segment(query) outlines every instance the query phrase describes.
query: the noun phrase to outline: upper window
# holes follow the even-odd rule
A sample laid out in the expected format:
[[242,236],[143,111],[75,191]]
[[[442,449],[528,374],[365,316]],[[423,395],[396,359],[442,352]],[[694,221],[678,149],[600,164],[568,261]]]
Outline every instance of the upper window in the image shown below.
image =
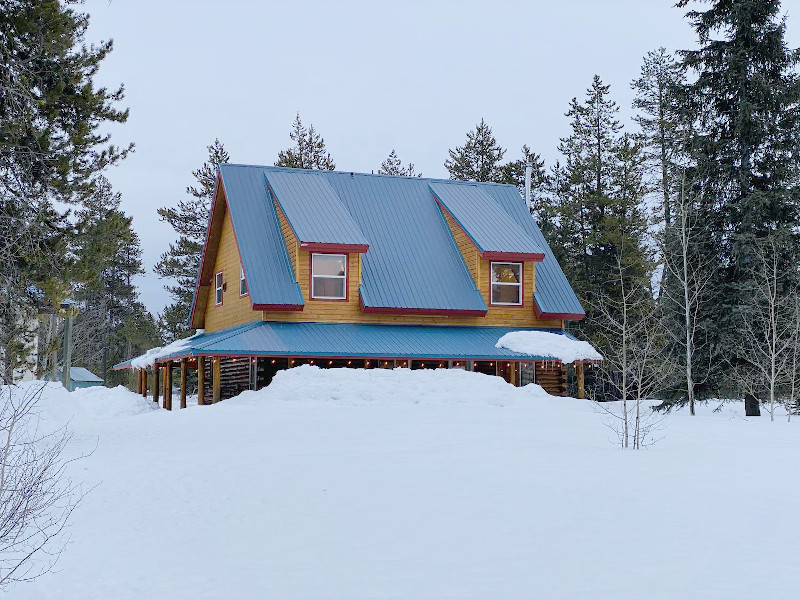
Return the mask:
[[522,263],[502,263],[498,262],[491,264],[491,303],[502,305],[522,305]]
[[242,266],[240,269],[240,297],[248,295],[249,292],[244,271]]
[[221,305],[223,302],[223,289],[224,285],[223,278],[223,272],[221,271],[215,274],[215,305]]
[[347,255],[341,254],[315,254],[311,254],[311,297],[317,299],[346,299]]

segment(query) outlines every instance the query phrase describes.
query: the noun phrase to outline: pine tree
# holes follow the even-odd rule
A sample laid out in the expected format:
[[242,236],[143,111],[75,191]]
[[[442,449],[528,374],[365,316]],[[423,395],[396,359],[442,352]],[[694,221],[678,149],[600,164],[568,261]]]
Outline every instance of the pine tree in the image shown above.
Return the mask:
[[276,166],[294,168],[325,170],[335,170],[335,164],[327,151],[324,140],[315,130],[313,124],[307,128],[303,125],[298,111],[290,133],[290,139],[294,142],[295,146],[279,152],[278,159],[275,163]]
[[158,321],[164,337],[168,342],[193,334],[187,325],[204,243],[216,181],[218,165],[229,162],[229,155],[218,138],[208,148],[208,159],[199,170],[191,172],[198,184],[186,187],[186,192],[189,197],[179,201],[177,207],[164,207],[157,209],[161,219],[169,223],[178,235],[177,241],[169,246],[169,250],[163,254],[154,268],[159,277],[173,280],[175,283],[164,285],[174,301],[164,309]]
[[464,146],[458,146],[453,150],[449,150],[449,159],[445,161],[444,166],[448,171],[451,179],[469,181],[487,182],[500,180],[502,176],[500,171],[501,163],[505,150],[498,145],[488,124],[482,118],[474,130],[467,132],[467,140]]
[[56,0],[16,0],[4,3],[0,15],[0,140],[0,263],[4,264],[0,276],[0,376],[7,381],[12,366],[26,356],[25,339],[32,335],[28,324],[36,322],[35,316],[43,297],[41,289],[54,273],[60,273],[69,258],[64,255],[65,238],[71,231],[68,212],[57,208],[54,201],[79,204],[93,193],[97,176],[105,167],[122,159],[133,146],[121,149],[109,144],[109,134],[99,133],[107,122],[125,122],[128,110],[117,110],[116,105],[123,97],[122,86],[116,90],[94,87],[94,77],[102,61],[112,49],[111,41],[88,46],[83,41],[89,22],[87,15],[76,12]]
[[[681,52],[684,67],[696,74],[696,80],[685,87],[685,119],[693,124],[685,149],[691,163],[686,176],[692,197],[697,198],[699,218],[709,234],[709,240],[697,250],[718,267],[712,287],[714,294],[708,312],[708,331],[716,336],[711,347],[726,348],[734,343],[749,300],[757,249],[768,238],[777,235],[782,273],[795,273],[793,258],[797,253],[798,242],[796,228],[800,190],[797,157],[800,153],[800,84],[796,70],[800,60],[800,51],[788,49],[784,38],[786,17],[780,17],[780,2],[776,0],[714,0],[706,11],[689,11],[687,15],[698,36],[700,48]],[[719,370],[719,376],[707,376],[708,381],[729,381]],[[724,390],[707,388],[700,393],[717,393]],[[684,8],[689,0],[681,0],[678,5]]]
[[681,125],[682,121],[680,89],[686,78],[682,67],[663,47],[655,51],[648,52],[644,59],[640,75],[631,85],[636,94],[633,103],[633,108],[639,112],[633,119],[640,127],[650,168],[653,170],[653,189],[660,197],[662,215],[660,219],[665,227],[671,227],[671,198],[675,194],[680,177],[677,163],[685,134]]
[[405,168],[398,156],[393,148],[386,160],[384,160],[379,169],[377,174],[388,175],[394,175],[406,177],[421,177],[422,173],[415,173],[415,168],[413,163],[409,163]]
[[564,157],[564,164],[557,163],[552,170],[550,194],[542,209],[548,216],[544,228],[554,252],[588,314],[581,326],[590,337],[598,331],[600,313],[608,307],[620,304],[621,294],[635,290],[640,300],[649,302],[649,278],[654,266],[651,254],[648,250],[647,220],[643,210],[645,157],[642,147],[631,135],[621,135],[622,126],[616,118],[618,107],[609,97],[609,88],[596,75],[583,103],[574,98],[566,115],[570,118],[572,134],[562,140],[559,148]]

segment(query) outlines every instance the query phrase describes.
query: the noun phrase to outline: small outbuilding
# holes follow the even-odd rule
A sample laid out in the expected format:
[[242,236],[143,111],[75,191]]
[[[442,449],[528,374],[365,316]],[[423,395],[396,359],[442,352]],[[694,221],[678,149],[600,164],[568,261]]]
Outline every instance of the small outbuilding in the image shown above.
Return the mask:
[[[104,380],[83,367],[70,367],[70,378],[69,391],[73,391],[77,389],[98,386],[103,384]],[[60,383],[62,380],[62,371],[60,367],[56,378]],[[50,374],[48,373],[42,378],[46,381],[50,381]]]

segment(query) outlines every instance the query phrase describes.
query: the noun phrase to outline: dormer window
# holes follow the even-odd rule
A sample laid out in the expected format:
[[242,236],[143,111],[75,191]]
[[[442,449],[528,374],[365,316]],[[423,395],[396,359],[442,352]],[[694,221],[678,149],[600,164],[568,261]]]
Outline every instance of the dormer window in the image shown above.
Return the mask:
[[240,297],[246,296],[249,292],[244,272],[243,267],[240,267]]
[[311,297],[315,299],[346,300],[347,254],[324,254],[312,253],[311,258]]
[[522,263],[500,262],[491,262],[491,304],[496,305],[502,305],[517,306],[522,305]]
[[215,305],[222,305],[223,301],[223,291],[224,283],[223,272],[221,271],[215,274]]

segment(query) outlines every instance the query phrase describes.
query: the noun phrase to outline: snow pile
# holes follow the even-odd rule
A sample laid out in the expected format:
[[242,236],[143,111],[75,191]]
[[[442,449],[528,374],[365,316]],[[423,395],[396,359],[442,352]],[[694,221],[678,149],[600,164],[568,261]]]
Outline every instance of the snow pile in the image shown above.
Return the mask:
[[[796,466],[800,448],[799,423],[744,417],[742,403],[698,405],[698,417],[680,409],[666,415],[655,446],[639,452],[620,450],[606,414],[587,401],[546,396],[538,387],[514,388],[496,377],[461,371],[321,369],[305,366],[279,373],[270,387],[209,406],[166,411],[124,389],[92,388],[69,393],[55,383],[45,386],[41,403],[48,426],[73,413],[73,454],[92,454],[69,465],[69,476],[92,490],[72,517],[68,544],[52,574],[8,591],[15,600],[279,598],[283,600],[346,598],[350,600],[530,598],[648,600],[687,598],[795,600],[800,583],[796,552],[800,531]],[[677,564],[668,557],[699,557]]]
[[131,364],[131,368],[145,368],[153,366],[157,360],[186,349],[191,345],[191,341],[198,336],[204,333],[204,330],[197,330],[196,334],[187,338],[177,340],[165,346],[153,348],[149,350],[144,354],[132,359]]
[[517,331],[504,334],[496,344],[496,348],[504,348],[522,354],[533,356],[549,357],[567,364],[582,360],[600,361],[604,358],[592,345],[584,341],[575,340],[567,336],[544,331]]
[[239,403],[257,403],[269,401],[301,402],[305,404],[322,403],[335,403],[348,406],[410,404],[434,406],[453,404],[467,404],[475,406],[508,406],[530,401],[539,398],[551,398],[539,385],[531,384],[522,388],[516,388],[506,383],[502,378],[458,369],[410,370],[405,368],[387,369],[322,369],[317,366],[304,365],[295,368],[278,372],[269,386],[257,392],[245,392],[232,402]]

